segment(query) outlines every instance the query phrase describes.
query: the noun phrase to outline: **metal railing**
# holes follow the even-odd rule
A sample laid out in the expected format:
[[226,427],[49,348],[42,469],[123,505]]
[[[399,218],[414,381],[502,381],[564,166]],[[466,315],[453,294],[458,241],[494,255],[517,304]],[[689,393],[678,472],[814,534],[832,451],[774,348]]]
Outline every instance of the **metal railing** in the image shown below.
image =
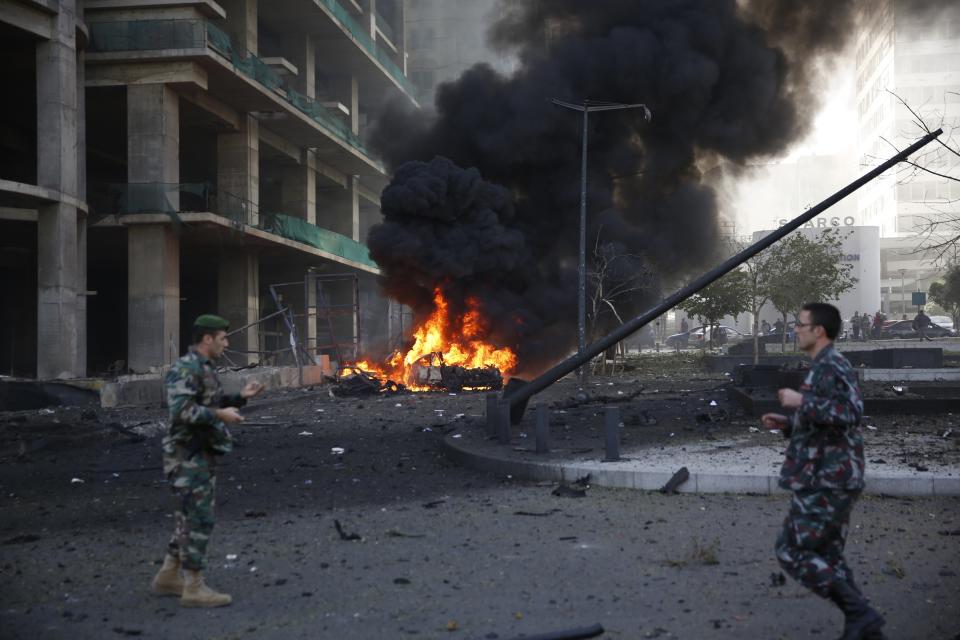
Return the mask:
[[218,190],[216,186],[209,183],[113,183],[91,189],[90,204],[97,216],[113,215],[117,216],[138,214],[165,213],[175,218],[181,213],[209,212],[228,218],[239,224],[251,224],[253,210],[252,203],[232,194]]
[[344,142],[370,159],[375,157],[355,132],[334,111],[288,86],[281,75],[259,57],[234,44],[228,34],[212,22],[201,20],[177,19],[173,20],[155,20],[100,22],[89,23],[91,37],[90,52],[141,51],[175,49],[197,49],[208,48],[228,59],[237,71],[258,82],[267,89],[276,93],[299,111],[305,114],[334,137]]

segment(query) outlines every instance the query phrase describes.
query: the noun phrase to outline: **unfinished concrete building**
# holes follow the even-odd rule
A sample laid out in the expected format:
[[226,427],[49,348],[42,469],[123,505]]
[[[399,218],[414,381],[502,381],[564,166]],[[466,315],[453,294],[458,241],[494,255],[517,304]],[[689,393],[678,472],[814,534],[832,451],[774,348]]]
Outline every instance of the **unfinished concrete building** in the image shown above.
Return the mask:
[[[377,270],[363,243],[368,229],[380,219],[379,194],[387,180],[384,166],[362,142],[374,109],[395,94],[415,103],[405,72],[403,0],[240,0],[21,0],[0,2],[0,41],[7,109],[0,125],[0,276],[4,282],[0,318],[0,374],[54,378],[123,371],[142,372],[161,369],[184,351],[193,317],[215,311],[240,328],[285,307],[295,310],[297,335],[311,355],[329,351],[333,343],[354,345],[386,331],[389,303],[380,297],[375,281]],[[289,348],[289,327],[263,322],[233,337],[234,361],[261,360]],[[323,310],[332,307],[347,311],[327,317]]]

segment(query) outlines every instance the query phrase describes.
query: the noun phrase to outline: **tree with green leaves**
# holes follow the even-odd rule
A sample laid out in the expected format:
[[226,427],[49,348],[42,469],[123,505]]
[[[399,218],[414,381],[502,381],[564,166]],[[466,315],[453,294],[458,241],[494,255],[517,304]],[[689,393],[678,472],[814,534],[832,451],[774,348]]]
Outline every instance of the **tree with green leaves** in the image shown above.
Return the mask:
[[746,306],[744,310],[750,312],[753,317],[752,331],[753,337],[753,363],[758,365],[759,357],[760,310],[769,301],[771,293],[770,282],[773,278],[777,267],[777,256],[769,250],[765,250],[754,256],[745,262],[742,267],[746,289]]
[[960,326],[960,265],[952,264],[947,271],[942,282],[938,281],[931,284],[929,288],[929,295],[931,300],[942,308],[952,317],[955,330]]
[[697,318],[702,322],[709,332],[709,339],[711,349],[721,319],[726,316],[731,315],[735,316],[747,310],[749,305],[748,300],[748,288],[745,272],[740,269],[730,272],[682,302],[677,306],[689,315]]
[[785,349],[787,320],[790,315],[796,318],[803,304],[810,302],[827,302],[836,300],[842,293],[853,287],[857,280],[851,273],[852,264],[840,262],[843,238],[839,230],[827,229],[812,239],[798,233],[789,235],[769,249],[770,254],[767,266],[769,275],[766,283],[770,302],[781,315],[783,324],[782,345]]

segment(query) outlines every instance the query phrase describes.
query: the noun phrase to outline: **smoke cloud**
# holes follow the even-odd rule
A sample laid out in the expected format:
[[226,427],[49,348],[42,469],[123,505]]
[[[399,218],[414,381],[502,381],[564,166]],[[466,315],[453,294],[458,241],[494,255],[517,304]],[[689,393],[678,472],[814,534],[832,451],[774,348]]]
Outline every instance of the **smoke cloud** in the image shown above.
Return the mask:
[[[588,179],[588,254],[597,243],[638,268],[650,268],[672,287],[683,274],[698,273],[716,261],[720,238],[716,195],[703,170],[720,162],[738,165],[782,152],[807,131],[816,102],[809,87],[814,61],[840,48],[853,23],[852,0],[737,2],[733,0],[552,0],[548,2],[510,0],[488,36],[496,47],[513,50],[521,64],[509,77],[480,64],[438,89],[433,118],[390,104],[378,120],[370,141],[396,171],[381,200],[385,221],[371,230],[368,241],[372,256],[382,268],[384,292],[423,315],[432,309],[433,287],[441,287],[454,308],[466,308],[466,297],[475,297],[490,320],[489,335],[519,352],[522,366],[532,372],[564,355],[576,341],[576,262],[580,189],[581,114],[552,105],[551,98],[647,104],[654,118],[646,123],[642,110],[607,111],[590,115]],[[623,318],[648,308],[662,293],[655,285],[615,301]]]

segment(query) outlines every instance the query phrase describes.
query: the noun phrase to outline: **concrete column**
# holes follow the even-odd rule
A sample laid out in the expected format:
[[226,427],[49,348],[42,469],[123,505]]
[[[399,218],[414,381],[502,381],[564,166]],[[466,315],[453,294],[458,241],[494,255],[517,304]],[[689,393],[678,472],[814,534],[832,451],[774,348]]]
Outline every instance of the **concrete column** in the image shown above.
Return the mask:
[[377,7],[377,0],[360,0],[360,6],[363,10],[363,16],[362,23],[370,33],[370,37],[376,41]]
[[306,277],[306,290],[305,311],[306,315],[305,328],[305,334],[301,338],[308,352],[314,359],[314,363],[319,363],[318,340],[318,315],[320,311],[318,308],[318,298],[317,294],[318,286],[316,274],[313,270],[308,270]]
[[[169,224],[128,225],[128,367],[135,372],[143,372],[172,363],[179,356],[180,312],[179,239]],[[127,87],[128,165],[128,182],[171,185],[179,182],[179,95],[163,83],[150,85],[131,85]],[[144,191],[148,194],[157,193],[157,211],[179,210],[179,195],[175,187]]]
[[295,34],[284,40],[284,57],[297,67],[298,73],[295,83],[295,88],[309,98],[316,98],[316,55],[314,42],[312,37],[308,35]]
[[63,204],[54,204],[38,208],[38,305],[37,328],[37,377],[42,379],[76,377],[83,375],[83,367],[79,360],[79,317],[76,268],[78,263],[77,212],[74,207]]
[[128,230],[128,366],[135,372],[147,372],[151,368],[170,364],[180,355],[179,340],[180,297],[179,240],[170,225],[129,225]]
[[224,0],[220,2],[227,14],[227,31],[231,37],[232,43],[235,47],[240,47],[252,54],[256,55],[258,51],[258,0]]
[[339,102],[347,106],[350,112],[350,128],[353,133],[359,134],[360,111],[359,106],[359,84],[357,76],[340,76],[332,79],[330,85],[330,89],[334,94],[334,98]]
[[77,251],[76,284],[77,291],[76,306],[77,320],[76,324],[77,330],[77,347],[79,371],[79,375],[85,375],[87,359],[87,310],[88,306],[86,293],[87,287],[87,217],[80,215],[77,220]]
[[[77,225],[77,266],[76,270],[77,304],[77,320],[78,360],[81,370],[81,375],[85,375],[87,359],[87,313],[88,303],[86,294],[87,286],[87,219],[85,214],[78,212]],[[86,137],[85,76],[85,55],[79,51],[77,59],[77,94],[78,150],[83,150],[77,153],[77,194],[80,201],[86,201],[87,193]],[[82,6],[80,10],[82,18]]]
[[398,15],[397,22],[394,26],[398,41],[394,43],[397,47],[400,64],[404,76],[408,75],[407,35],[406,12],[406,2],[398,2]]
[[[256,321],[260,314],[259,294],[260,286],[258,255],[250,250],[236,249],[222,255],[219,265],[217,313],[229,321],[232,329],[237,329]],[[230,338],[231,348],[242,351],[257,351],[259,347],[259,327],[255,326]],[[242,355],[235,356],[231,354],[231,360],[241,365],[260,360],[256,354]]]
[[350,176],[349,181],[350,188],[347,197],[347,203],[351,224],[351,238],[358,242],[362,242],[360,235],[360,230],[361,226],[360,221],[359,192],[359,178],[356,176]]
[[[38,378],[75,377],[85,374],[85,365],[79,345],[86,342],[85,325],[79,321],[82,310],[78,308],[78,254],[79,244],[76,207],[62,203],[56,203],[38,208],[38,271],[37,374]],[[51,39],[38,44],[36,49],[38,158],[37,163],[38,184],[69,196],[78,197],[78,157],[86,155],[78,130],[85,124],[79,119],[78,106],[75,0],[63,0],[52,22],[53,30]]]
[[316,165],[315,152],[306,149],[302,154],[303,161],[300,165],[283,169],[281,188],[281,208],[284,213],[305,219],[312,224],[316,224],[316,213],[317,209],[316,196]]
[[157,211],[179,210],[179,192],[173,185],[179,184],[179,94],[165,84],[147,84],[143,85],[128,85],[127,90],[127,128],[128,182],[132,184],[151,184],[166,185],[155,189],[134,189],[130,194],[138,198],[152,197],[155,193]]
[[218,189],[221,198],[235,197],[240,199],[248,213],[246,222],[254,225],[258,223],[259,203],[259,122],[251,115],[243,115],[239,132],[218,134]]

